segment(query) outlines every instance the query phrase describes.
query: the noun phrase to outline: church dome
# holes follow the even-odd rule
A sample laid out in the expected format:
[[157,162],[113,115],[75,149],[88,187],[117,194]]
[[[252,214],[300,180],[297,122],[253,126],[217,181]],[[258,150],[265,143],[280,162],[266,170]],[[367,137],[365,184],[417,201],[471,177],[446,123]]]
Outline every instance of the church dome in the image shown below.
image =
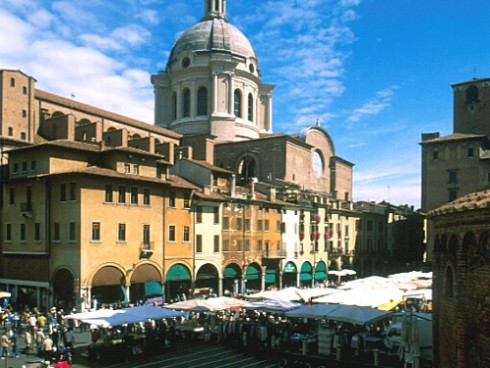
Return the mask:
[[168,62],[168,66],[183,53],[201,53],[210,52],[223,53],[248,59],[252,58],[256,60],[256,54],[249,40],[244,36],[242,32],[222,18],[214,18],[208,19],[205,18],[201,21],[183,32],[177,40],[171,51]]

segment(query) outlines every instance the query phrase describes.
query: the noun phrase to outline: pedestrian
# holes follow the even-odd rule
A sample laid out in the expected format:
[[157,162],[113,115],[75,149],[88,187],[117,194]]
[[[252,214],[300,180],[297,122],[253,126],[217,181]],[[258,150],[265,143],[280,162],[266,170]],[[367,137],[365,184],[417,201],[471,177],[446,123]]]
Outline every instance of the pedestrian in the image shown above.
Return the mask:
[[69,327],[67,328],[65,328],[64,339],[64,344],[67,349],[70,353],[73,353],[73,349],[75,342],[75,336],[73,330],[73,328]]
[[31,351],[32,345],[32,335],[30,331],[30,329],[26,329],[24,334],[25,346],[24,353],[27,354]]
[[45,337],[45,335],[42,329],[40,329],[40,328],[36,330],[36,335],[34,336],[37,352],[38,356],[42,356],[42,347]]
[[53,341],[50,337],[49,335],[46,335],[43,342],[42,348],[43,354],[45,361],[51,361],[51,360],[53,353]]
[[11,342],[7,334],[7,332],[5,329],[0,339],[0,344],[2,348],[0,356],[1,356],[1,359],[5,359],[9,354],[9,352],[8,350]]
[[16,358],[17,358],[21,355],[19,353],[18,334],[18,330],[16,326],[12,331],[12,334],[10,338],[12,345],[12,356]]

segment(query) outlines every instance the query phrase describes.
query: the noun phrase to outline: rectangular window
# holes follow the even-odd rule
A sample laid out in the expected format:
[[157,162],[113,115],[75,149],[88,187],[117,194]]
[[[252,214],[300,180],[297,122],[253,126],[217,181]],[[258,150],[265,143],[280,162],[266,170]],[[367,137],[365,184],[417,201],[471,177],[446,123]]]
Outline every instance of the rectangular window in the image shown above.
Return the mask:
[[457,191],[455,190],[449,190],[448,195],[448,200],[451,201],[455,200],[457,197]]
[[263,231],[263,220],[258,220],[257,224],[258,230],[259,231]]
[[242,239],[238,239],[236,242],[237,248],[236,250],[238,251],[242,251]]
[[25,160],[23,163],[22,161],[22,172],[25,173],[28,171],[28,164]]
[[60,185],[60,201],[66,201],[67,195],[67,190],[65,182]]
[[214,219],[213,217],[214,224],[219,224],[219,219],[220,221],[219,214],[219,207],[215,207],[213,208],[214,214]]
[[11,78],[10,81],[10,85],[11,87],[15,87],[15,78]]
[[219,253],[220,251],[220,236],[218,235],[214,235],[214,247],[213,251],[216,253]]
[[143,191],[143,203],[145,206],[149,206],[150,204],[150,189],[145,188]]
[[196,211],[196,223],[202,223],[203,219],[202,218],[203,209],[202,206],[197,206]]
[[259,239],[258,241],[257,239],[257,249],[258,251],[262,251],[263,245],[263,241]]
[[169,225],[169,227],[168,238],[169,242],[175,242],[176,240],[176,236],[175,225]]
[[245,219],[244,226],[245,224],[245,231],[250,231],[251,229],[251,220],[249,219]]
[[15,188],[11,187],[10,189],[9,187],[9,205],[14,205],[15,203]]
[[22,116],[24,119],[27,115],[27,112],[24,108],[22,111]]
[[184,226],[183,231],[183,241],[187,243],[190,242],[190,227],[188,226]]
[[59,242],[61,240],[60,229],[60,223],[55,222],[53,225],[54,226],[53,231],[53,240]]
[[27,87],[25,86],[23,86],[22,89],[23,94],[26,95],[27,93]]
[[150,225],[146,224],[144,225],[143,226],[143,248],[146,249],[151,249],[150,229]]
[[14,163],[13,166],[13,173],[16,174],[19,172],[19,165],[18,163]]
[[20,240],[21,242],[25,242],[26,240],[26,225],[27,224],[24,223],[20,224]]
[[250,241],[249,239],[245,239],[245,251],[250,251]]
[[449,171],[448,172],[448,184],[457,184],[458,182],[458,172],[455,170],[451,170]]
[[170,192],[169,195],[169,207],[171,207],[175,208],[176,206],[176,193],[174,192]]
[[188,196],[184,197],[184,208],[188,209],[188,208],[192,207],[190,205],[190,197],[186,197]]
[[130,172],[130,165],[129,163],[125,163],[124,166],[124,173],[129,174]]
[[32,160],[31,163],[31,165],[30,170],[32,171],[36,171],[37,169],[37,164],[36,160]]
[[281,233],[282,231],[281,232],[282,227],[282,223],[279,219],[277,222],[276,220],[276,232]]
[[75,242],[76,240],[76,222],[70,222],[69,225],[69,241],[71,242]]
[[223,239],[223,251],[225,252],[229,251],[229,240],[227,239]]
[[229,218],[227,217],[223,217],[223,230],[229,230]]
[[6,227],[5,240],[8,241],[12,241],[12,224],[8,223],[7,222]]
[[264,229],[265,231],[269,231],[269,220],[265,220],[264,223]]
[[106,184],[105,187],[105,202],[108,203],[113,203],[113,186],[110,184]]
[[39,223],[35,223],[34,226],[34,241],[40,241],[41,239],[41,224]]
[[474,157],[474,151],[473,147],[469,147],[468,150],[468,157],[470,158]]
[[136,165],[136,163],[133,167],[133,174],[135,175],[139,175],[139,165]]
[[373,230],[373,222],[372,220],[368,220],[367,223],[367,230],[368,232],[372,232]]
[[130,196],[130,203],[133,205],[137,205],[138,203],[138,188],[136,187],[131,187]]
[[202,248],[202,235],[197,235],[196,238],[196,253],[202,253],[203,249]]
[[118,242],[125,242],[126,240],[126,224],[122,223],[119,223],[118,226]]
[[125,186],[119,186],[118,189],[118,203],[123,204],[127,203],[126,202],[126,190]]
[[100,241],[101,239],[101,226],[100,222],[93,222],[92,225],[92,241]]
[[242,224],[242,219],[240,218],[235,219],[237,220],[236,223],[236,230],[240,230],[238,231],[242,230],[243,225]]
[[432,154],[432,159],[434,160],[438,160],[438,151],[436,150],[434,150]]
[[76,193],[77,189],[77,187],[75,182],[71,182],[73,183],[70,183],[70,201],[75,201],[77,197]]

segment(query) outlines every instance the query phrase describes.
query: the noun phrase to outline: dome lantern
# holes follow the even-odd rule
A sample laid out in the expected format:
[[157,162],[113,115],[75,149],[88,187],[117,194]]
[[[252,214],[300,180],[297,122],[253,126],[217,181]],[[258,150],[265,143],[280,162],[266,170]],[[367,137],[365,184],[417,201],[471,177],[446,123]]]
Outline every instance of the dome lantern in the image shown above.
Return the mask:
[[226,0],[204,0],[205,4],[205,15],[203,19],[204,20],[216,18],[226,19]]

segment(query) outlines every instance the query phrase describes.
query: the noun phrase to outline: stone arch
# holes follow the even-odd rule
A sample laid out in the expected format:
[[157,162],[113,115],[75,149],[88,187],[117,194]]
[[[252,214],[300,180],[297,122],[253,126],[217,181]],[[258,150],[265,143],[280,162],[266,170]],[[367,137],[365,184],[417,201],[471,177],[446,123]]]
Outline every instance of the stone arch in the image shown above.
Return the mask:
[[63,116],[67,115],[66,114],[60,111],[56,111],[51,114],[51,118],[57,118]]
[[226,296],[231,293],[239,293],[239,287],[240,281],[242,277],[242,272],[241,268],[237,263],[231,262],[224,268],[223,273],[223,292]]
[[127,296],[126,291],[126,271],[121,266],[113,264],[107,264],[100,267],[94,272],[91,283],[92,289],[91,293],[92,295],[92,299],[96,299],[102,303],[111,303],[125,301]]
[[297,287],[298,268],[296,264],[292,261],[287,261],[289,262],[286,262],[283,268],[282,272],[283,282],[282,280],[283,287]]
[[144,300],[151,297],[162,296],[161,288],[163,276],[158,266],[150,262],[144,262],[137,265],[131,273],[130,276],[130,290],[129,299],[132,301]]
[[196,273],[195,280],[195,288],[207,288],[214,293],[219,293],[219,272],[218,268],[214,265],[210,263],[207,263],[200,266]]
[[238,161],[237,171],[239,174],[241,183],[247,183],[250,179],[258,176],[259,170],[258,166],[259,162],[255,155],[249,153],[245,153]]
[[175,300],[179,300],[183,297],[189,297],[189,293],[191,289],[192,283],[192,274],[188,265],[183,263],[178,262],[173,264],[169,267],[165,276],[166,293],[166,297],[167,301]]
[[57,269],[53,274],[52,280],[54,304],[67,310],[71,310],[75,304],[75,281],[73,273],[67,268],[63,267]]

